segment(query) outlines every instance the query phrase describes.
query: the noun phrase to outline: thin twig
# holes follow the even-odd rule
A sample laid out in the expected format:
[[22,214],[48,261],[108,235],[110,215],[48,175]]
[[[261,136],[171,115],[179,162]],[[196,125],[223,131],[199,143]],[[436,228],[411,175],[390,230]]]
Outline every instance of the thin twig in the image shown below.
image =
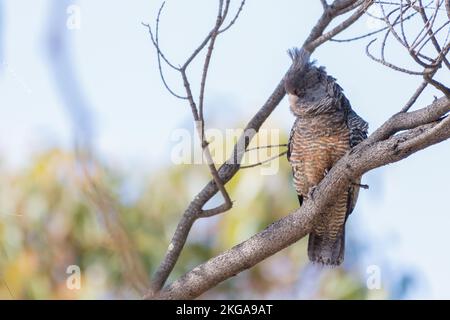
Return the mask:
[[239,17],[242,11],[245,4],[246,0],[242,0],[240,5],[235,15],[231,21],[230,20],[229,24],[222,29],[217,32],[220,34],[227,31],[229,29],[235,24]]
[[425,74],[424,77],[425,80],[432,85],[437,89],[444,93],[445,96],[449,98],[450,98],[450,88],[449,88],[440,82],[432,78],[429,74]]
[[450,20],[450,0],[446,0],[445,3],[446,10],[448,19]]
[[[179,222],[168,249],[165,256],[155,274],[152,283],[149,293],[146,297],[151,297],[159,291],[163,286],[174,267],[186,242],[190,230],[196,219],[216,214],[219,212],[223,212],[225,204],[211,210],[204,211],[203,206],[220,190],[220,186],[213,178],[191,202]],[[283,78],[281,79],[274,91],[261,108],[249,122],[240,138],[234,147],[232,155],[226,163],[219,168],[218,172],[218,176],[223,183],[227,183],[240,169],[239,165],[245,151],[258,130],[267,118],[281,101],[285,95]],[[329,10],[325,10],[311,31],[308,37],[304,42],[303,49],[311,53],[319,46],[354,23],[364,12],[373,1],[361,1],[361,5],[356,12],[341,24],[324,36],[323,32],[340,12],[360,2],[355,0],[335,0],[330,6]],[[211,31],[200,45],[180,68],[180,71],[184,79],[185,87],[190,88],[186,83],[187,77],[185,72],[187,67],[209,42],[213,33]],[[188,94],[188,100],[191,100],[192,94]]]
[[[437,41],[435,37],[437,33],[438,33],[445,28],[444,27],[450,24],[450,21],[446,21],[445,23],[434,31],[427,40],[424,41],[417,51],[417,54],[421,54],[420,53],[428,42],[431,40],[433,43],[433,38],[436,42]],[[437,48],[439,48],[439,52],[442,50],[437,42]],[[444,59],[444,61],[447,61],[447,59]],[[448,63],[445,64],[448,66]]]
[[[259,261],[308,233],[308,228],[313,220],[289,219],[275,226],[275,228],[282,228],[296,225],[297,233],[293,236],[279,245],[272,246],[262,253],[247,250],[257,257],[252,260],[250,256],[239,254],[241,247],[237,247],[222,256],[212,259],[213,262],[201,266],[201,272],[197,269],[163,290],[162,294],[173,297],[194,297],[203,292],[213,285]],[[220,190],[214,182],[210,182],[194,199],[185,212],[177,228],[167,253],[155,277],[160,280],[157,290],[161,289],[174,266],[185,243],[191,227],[198,217],[204,217],[202,209],[205,203]],[[353,13],[352,17],[361,11],[362,7],[374,1],[343,1],[335,0],[324,12],[306,40],[303,47],[311,53],[321,44],[329,39],[330,33],[339,32],[346,28],[346,23],[342,29],[339,25],[327,33],[323,33],[334,18],[349,7],[359,4],[357,12]],[[425,121],[429,126],[429,121],[439,118],[442,114],[448,112],[448,105],[439,100],[433,108],[408,113],[406,109],[403,114],[395,116],[397,126],[390,127],[391,122],[389,120],[383,130],[377,132],[360,148],[367,147],[378,149],[372,144],[375,139],[383,137],[387,138],[400,130],[404,130]],[[232,162],[224,165],[218,170],[219,176],[224,183],[228,181],[238,172],[241,159],[255,133],[248,136],[242,135],[235,147],[231,158]],[[283,81],[281,81],[271,96],[261,109],[246,127],[257,131],[284,96]],[[422,147],[421,140],[399,153],[392,154],[389,159],[400,159]],[[263,232],[262,235],[255,236],[249,244],[242,244],[248,249],[261,240],[266,249],[272,243],[278,244],[282,241],[264,241],[267,232]],[[420,130],[426,129],[420,127],[400,135],[414,137],[421,136]],[[375,161],[370,152],[361,154],[368,156],[363,160],[357,160],[366,165]],[[384,146],[389,146],[396,138],[384,141],[375,140]],[[338,192],[338,188],[330,188],[320,193],[328,195],[332,192]],[[415,74],[431,76],[436,69]],[[439,134],[445,132],[449,123],[445,123],[446,127],[439,127]],[[446,135],[431,139],[432,143],[436,143]],[[210,32],[207,39],[202,48],[206,46],[212,35]],[[368,51],[373,41],[365,48]],[[351,24],[359,18],[357,17],[354,21],[348,20]],[[233,260],[235,253],[238,260]],[[227,260],[227,265],[220,264]],[[178,290],[178,294],[170,295]],[[305,228],[299,230],[299,225]],[[406,18],[403,14],[399,18]],[[326,179],[331,179],[329,174]],[[387,157],[381,151],[382,156]],[[354,175],[360,176],[360,172]],[[193,283],[198,287],[193,287]],[[180,291],[185,293],[180,295]],[[339,179],[335,181],[343,181]]]
[[252,148],[249,148],[245,151],[247,152],[256,150],[265,149],[281,147],[286,147],[289,145],[287,144],[277,144],[279,145],[274,145],[260,146]]
[[[426,13],[422,6],[419,7],[420,14],[425,24],[429,24],[429,28],[427,28],[427,32],[429,36],[429,38],[427,41],[431,39],[433,45],[438,53],[442,50],[435,36],[436,32],[433,32],[432,28],[436,19],[438,11],[441,5],[441,1],[437,0],[436,3],[436,7],[435,11],[430,19],[428,18]],[[444,62],[448,68],[450,68],[450,64],[448,60],[444,57]],[[423,46],[417,51],[419,52],[422,50]],[[422,5],[422,0],[419,0],[420,5]],[[448,20],[444,25],[444,26],[448,24]]]
[[413,95],[408,101],[406,104],[401,110],[402,113],[407,112],[414,104],[425,89],[427,87],[428,83],[427,81],[423,81],[419,87],[418,87]]
[[[403,9],[403,0],[401,0],[400,3],[400,24],[402,37],[403,41],[408,48],[409,46],[409,44],[406,35],[405,36],[404,21],[405,21],[404,14],[405,13]],[[409,9],[408,5],[407,8]]]
[[169,92],[170,94],[179,99],[186,100],[187,98],[176,93],[171,89],[166,80],[164,74],[162,67],[161,58],[168,65],[173,69],[180,72],[180,69],[172,64],[166,57],[160,48],[159,43],[159,31],[160,17],[165,4],[165,2],[163,2],[158,12],[156,23],[156,32],[154,36],[150,25],[148,24],[142,23],[143,26],[147,27],[150,35],[151,40],[154,46],[157,51],[158,67],[161,79],[165,87]]
[[403,68],[397,66],[382,59],[377,58],[372,55],[369,50],[370,46],[378,39],[372,39],[366,47],[366,54],[373,60],[394,70],[408,74],[413,75],[422,75],[422,77],[425,73],[423,72],[413,71]]
[[[417,35],[413,42],[412,43],[411,48],[414,49],[416,45],[420,44],[426,36],[426,32],[424,31],[426,31],[429,25],[427,24],[429,23],[424,23],[424,25],[421,30]],[[429,9],[429,7],[433,1],[434,0],[431,0],[428,4],[424,5],[421,5],[420,9],[418,6],[413,6],[416,12],[419,13],[422,11],[420,10]],[[422,38],[420,38],[424,32],[425,33]]]
[[[204,63],[201,81],[200,85],[199,104],[199,119],[201,128],[200,137],[203,149],[208,145],[205,142],[205,130],[203,110],[204,108],[204,96],[207,76],[212,55],[214,49],[214,45],[217,38],[219,29],[222,24],[226,14],[225,12],[223,18],[222,14],[223,0],[220,0],[218,14],[216,19],[216,23],[212,31],[211,36]],[[228,0],[226,7],[226,13],[228,10],[229,4],[229,0]]]
[[[384,55],[384,50],[387,37],[390,32],[394,37],[402,46],[406,48],[415,61],[422,66],[426,68],[431,68],[432,66],[421,61],[418,56],[414,54],[406,39],[406,35],[404,34],[403,23],[403,15],[409,8],[404,9],[401,7],[399,16],[396,19],[393,24],[390,22],[389,18],[386,14],[383,6],[381,5],[383,16],[385,22],[389,28],[389,32],[387,32],[383,42],[382,51],[382,59],[380,60],[385,60]],[[396,31],[394,27],[395,23],[398,19],[402,28],[402,34],[403,40],[400,36]]]
[[[373,3],[373,0],[366,0],[352,15],[338,25],[328,32],[324,34],[322,34],[312,42],[303,47],[310,52],[320,45],[329,40],[341,32],[346,29],[361,17]],[[331,12],[332,20],[337,14],[337,12]]]
[[258,162],[254,164],[248,165],[241,165],[240,168],[242,169],[253,168],[264,164],[281,157],[282,156],[287,154],[287,151],[284,151],[279,154],[275,156],[269,158],[263,161]]
[[[273,223],[247,240],[197,266],[163,289],[156,298],[163,299],[194,299],[220,283],[253,266],[306,236],[313,228],[315,219],[347,188],[349,183],[369,171],[387,164],[397,162],[425,148],[450,138],[450,117],[440,121],[437,113],[435,118],[426,124],[416,126],[411,129],[398,135],[387,132],[388,137],[382,141],[362,143],[356,149],[354,153],[348,153],[337,162],[326,176],[317,186],[317,195],[314,200],[306,199],[301,208]],[[399,115],[407,122],[421,123],[420,115],[429,115],[429,112],[417,112]],[[441,107],[450,108],[450,103],[440,99],[427,108]],[[385,131],[391,129],[383,125]]]
[[[216,208],[205,210],[201,207],[198,212],[194,215],[185,216],[180,222],[185,224],[181,227],[188,228],[182,233],[176,232],[171,244],[175,243],[180,244],[175,248],[170,248],[152,280],[151,291],[156,292],[161,289],[167,279],[175,264],[187,238],[190,228],[198,218],[211,216],[225,212],[231,208],[233,204],[215,165],[207,142],[205,138],[204,109],[204,97],[208,72],[215,42],[219,33],[219,31],[228,14],[230,4],[230,0],[219,0],[218,11],[216,21],[214,26],[203,41],[187,59],[179,70],[185,89],[191,110],[196,126],[201,145],[210,173],[217,188],[220,192],[224,199],[224,203]],[[194,99],[189,79],[187,75],[186,69],[197,56],[208,44],[200,86],[198,105]],[[232,20],[232,25],[237,18]]]
[[[377,34],[386,30],[389,29],[389,26],[386,26],[374,31],[358,36],[350,38],[344,39],[330,39],[330,41],[335,42],[341,43],[346,42],[350,42],[358,40]],[[419,13],[416,12],[404,18],[405,21],[410,19]],[[400,22],[397,22],[393,24],[395,25],[399,23]]]

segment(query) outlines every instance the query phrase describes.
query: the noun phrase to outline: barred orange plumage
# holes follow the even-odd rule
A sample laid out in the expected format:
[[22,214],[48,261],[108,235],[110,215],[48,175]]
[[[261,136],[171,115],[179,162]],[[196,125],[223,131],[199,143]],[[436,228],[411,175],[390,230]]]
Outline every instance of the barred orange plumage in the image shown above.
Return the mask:
[[[309,62],[309,55],[301,54],[300,50],[293,49],[290,54],[293,59],[293,64],[285,79],[285,88],[288,95],[291,110],[297,118],[292,129],[288,145],[288,159],[292,167],[294,185],[301,203],[309,194],[311,189],[321,181],[328,170],[350,149],[367,137],[368,124],[353,111],[348,100],[344,95],[342,89],[331,76],[327,75],[324,68],[320,68]],[[321,214],[316,221],[312,232],[309,237],[308,250],[308,255],[311,261],[328,265],[338,265],[342,263],[344,257],[345,237],[345,223],[348,216],[353,210],[358,196],[359,189],[356,185],[360,181],[355,181],[355,185],[350,185],[329,210]]]

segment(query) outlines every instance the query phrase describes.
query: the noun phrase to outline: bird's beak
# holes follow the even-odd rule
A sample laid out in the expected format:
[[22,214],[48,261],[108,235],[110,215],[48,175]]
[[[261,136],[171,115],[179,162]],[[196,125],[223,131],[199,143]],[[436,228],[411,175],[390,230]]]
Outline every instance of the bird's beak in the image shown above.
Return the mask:
[[299,98],[296,95],[288,93],[288,100],[290,105],[293,106],[297,104]]

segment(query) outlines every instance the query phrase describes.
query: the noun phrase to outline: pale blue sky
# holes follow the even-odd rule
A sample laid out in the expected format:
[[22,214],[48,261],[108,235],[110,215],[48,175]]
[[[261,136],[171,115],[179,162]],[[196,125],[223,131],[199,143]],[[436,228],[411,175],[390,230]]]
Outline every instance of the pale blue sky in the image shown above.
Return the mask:
[[[153,22],[161,1],[153,0],[86,0],[69,2],[79,4],[81,9],[81,30],[66,31],[72,46],[79,79],[92,106],[96,131],[95,144],[103,157],[129,171],[131,175],[158,168],[170,161],[170,135],[175,128],[190,127],[191,116],[186,103],[170,96],[162,86],[157,69],[155,53],[146,30],[140,22]],[[447,142],[417,154],[402,162],[370,173],[363,180],[373,186],[370,190],[362,192],[357,210],[350,221],[363,226],[364,232],[374,238],[383,254],[418,273],[425,284],[412,295],[416,298],[450,298],[450,256],[446,245],[450,240],[450,211],[448,207],[448,193],[450,146]],[[61,99],[56,90],[48,66],[48,58],[43,47],[51,0],[5,0],[3,10],[1,50],[0,93],[1,99],[0,136],[0,154],[7,165],[18,169],[27,162],[31,153],[44,145],[71,146],[71,127]],[[240,19],[232,30],[219,39],[210,74],[206,104],[207,119],[246,119],[256,112],[269,95],[289,65],[286,50],[302,42],[319,15],[321,8],[319,1],[270,0],[249,0]],[[394,72],[374,63],[365,56],[364,49],[368,39],[349,44],[328,43],[315,52],[313,57],[339,80],[355,110],[369,122],[372,130],[403,106],[421,79]],[[202,38],[215,18],[215,0],[168,0],[162,20],[161,44],[172,61],[180,64]],[[272,122],[288,133],[293,119],[284,100],[274,113]],[[355,35],[370,31],[364,18],[344,35]],[[390,56],[413,68],[402,51],[395,47]],[[183,89],[178,77],[168,72],[168,80],[179,93]],[[419,100],[419,106],[429,103],[437,92],[430,90]],[[383,264],[375,258],[368,264]],[[198,78],[199,73],[193,71],[190,76]]]

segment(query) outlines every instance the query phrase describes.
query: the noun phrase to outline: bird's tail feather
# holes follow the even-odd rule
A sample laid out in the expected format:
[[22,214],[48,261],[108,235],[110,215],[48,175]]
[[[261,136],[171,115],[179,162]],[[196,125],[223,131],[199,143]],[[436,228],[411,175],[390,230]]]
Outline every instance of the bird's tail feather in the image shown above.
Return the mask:
[[325,235],[321,236],[310,232],[308,243],[308,254],[309,258],[313,263],[317,263],[325,265],[333,266],[337,266],[342,263],[344,258],[345,240],[345,230],[334,239],[331,239]]

